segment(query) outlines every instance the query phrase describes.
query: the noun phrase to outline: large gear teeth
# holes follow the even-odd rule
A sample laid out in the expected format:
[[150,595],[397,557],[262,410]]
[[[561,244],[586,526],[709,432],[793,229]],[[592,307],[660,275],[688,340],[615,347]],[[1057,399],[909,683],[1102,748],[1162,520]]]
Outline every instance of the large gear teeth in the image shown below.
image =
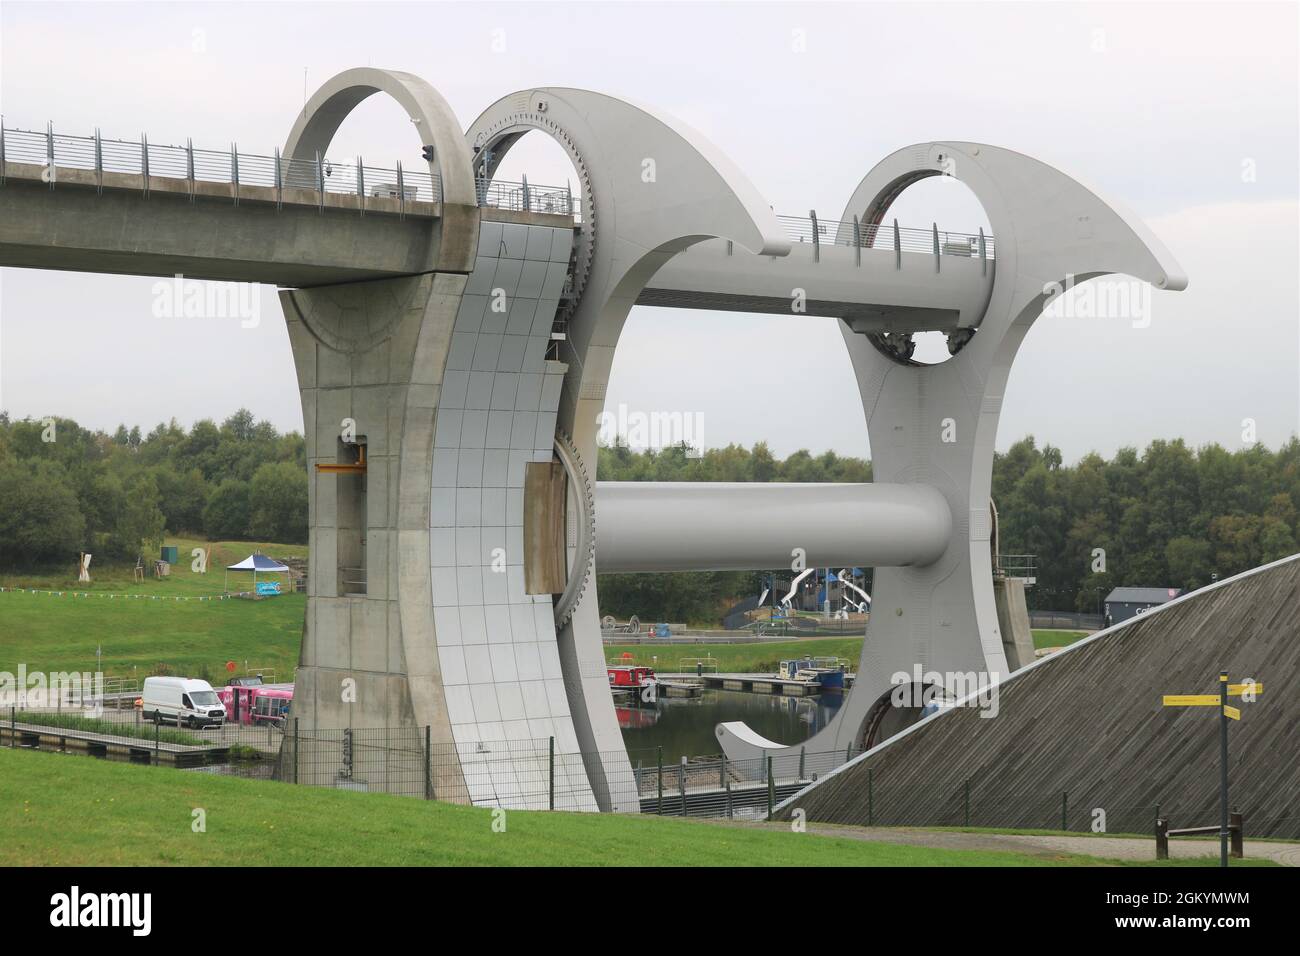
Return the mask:
[[540,130],[553,137],[568,154],[578,175],[583,220],[580,227],[571,277],[573,294],[571,299],[561,303],[558,319],[568,321],[576,311],[592,269],[596,239],[597,213],[594,193],[590,174],[576,145],[564,129],[543,112],[523,111],[506,115],[483,131],[477,139],[485,148],[505,135],[513,135],[518,127]]
[[554,603],[554,618],[557,629],[563,628],[571,619],[584,593],[594,565],[595,539],[595,505],[594,488],[581,457],[569,436],[561,430],[556,432],[555,451],[564,467],[578,504],[578,513],[574,516],[577,524],[577,550],[563,591]]

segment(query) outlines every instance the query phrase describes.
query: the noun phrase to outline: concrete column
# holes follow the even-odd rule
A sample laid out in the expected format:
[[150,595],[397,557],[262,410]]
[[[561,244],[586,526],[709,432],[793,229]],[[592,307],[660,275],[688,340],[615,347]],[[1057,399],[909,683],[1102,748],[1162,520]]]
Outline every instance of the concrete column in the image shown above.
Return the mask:
[[[423,746],[423,726],[431,726],[433,746],[452,744],[433,626],[429,565],[429,516],[434,418],[454,319],[466,281],[465,275],[436,273],[404,278],[280,292],[303,402],[309,481],[310,555],[307,610],[293,708],[303,731],[391,727]],[[456,760],[434,761],[434,791],[442,799],[468,799]],[[316,464],[346,461],[353,453],[344,435],[366,445],[366,471],[359,475],[317,471]],[[341,565],[365,571],[340,572]]]
[[1035,661],[1035,649],[1027,611],[1024,581],[1016,578],[995,577],[993,582],[998,621],[1009,671],[1013,672]]

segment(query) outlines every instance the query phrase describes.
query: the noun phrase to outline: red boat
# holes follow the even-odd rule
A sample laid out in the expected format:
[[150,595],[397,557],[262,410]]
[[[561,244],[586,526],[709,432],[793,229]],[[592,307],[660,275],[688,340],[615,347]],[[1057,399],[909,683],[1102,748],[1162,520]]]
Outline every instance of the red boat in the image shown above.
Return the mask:
[[653,669],[647,666],[631,665],[606,665],[610,688],[643,688],[655,682],[655,673]]

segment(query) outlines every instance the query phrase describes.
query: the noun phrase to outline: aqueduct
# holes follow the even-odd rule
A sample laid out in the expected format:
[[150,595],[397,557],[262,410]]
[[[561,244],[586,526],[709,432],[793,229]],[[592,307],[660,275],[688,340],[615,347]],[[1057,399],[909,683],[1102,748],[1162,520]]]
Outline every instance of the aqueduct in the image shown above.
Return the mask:
[[[535,805],[520,783],[544,754],[528,744],[552,738],[564,752],[585,755],[563,788],[569,808],[636,811],[638,804],[608,689],[596,594],[595,571],[775,567],[798,553],[808,565],[855,564],[875,567],[873,610],[854,690],[809,749],[861,748],[869,718],[899,673],[921,668],[1002,677],[1010,671],[993,597],[989,495],[994,442],[1008,372],[1026,332],[1059,286],[1107,274],[1127,274],[1165,291],[1183,290],[1188,281],[1168,251],[1141,223],[1054,167],[997,146],[960,142],[916,143],[885,157],[864,176],[836,222],[776,216],[741,172],[702,136],[667,115],[599,93],[561,88],[520,91],[495,102],[464,132],[443,97],[413,75],[362,68],[332,78],[313,96],[274,159],[232,156],[228,174],[210,172],[192,146],[171,154],[141,142],[137,159],[106,141],[8,131],[0,140],[0,265],[277,283],[302,396],[310,480],[310,587],[293,710],[305,727],[421,727],[461,756],[433,784],[440,797],[511,806]],[[838,317],[858,383],[869,432],[875,482],[835,486],[607,485],[594,481],[598,426],[619,334],[634,304],[788,314],[795,299],[808,314]],[[333,134],[354,106],[375,92],[391,96],[409,113],[428,161],[428,172],[376,171],[324,160]],[[886,219],[892,202],[913,181],[952,175],[970,187],[988,215],[992,236],[904,228]],[[556,139],[579,173],[577,193],[493,181],[504,155],[534,129]],[[720,745],[733,758],[791,753],[740,725],[719,726]],[[915,334],[944,333],[951,358],[931,366],[913,360]],[[486,774],[463,771],[500,741],[513,756]],[[775,494],[789,502],[781,522],[745,521]]]

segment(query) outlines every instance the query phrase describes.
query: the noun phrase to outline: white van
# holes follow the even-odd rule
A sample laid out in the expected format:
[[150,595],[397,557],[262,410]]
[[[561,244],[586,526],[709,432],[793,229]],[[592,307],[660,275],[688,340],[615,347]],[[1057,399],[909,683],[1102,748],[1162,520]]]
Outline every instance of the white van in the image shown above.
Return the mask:
[[193,728],[213,726],[221,727],[225,719],[225,709],[209,682],[203,680],[173,677],[149,677],[145,679],[142,698],[142,714],[147,719],[151,719],[158,723],[183,724]]

